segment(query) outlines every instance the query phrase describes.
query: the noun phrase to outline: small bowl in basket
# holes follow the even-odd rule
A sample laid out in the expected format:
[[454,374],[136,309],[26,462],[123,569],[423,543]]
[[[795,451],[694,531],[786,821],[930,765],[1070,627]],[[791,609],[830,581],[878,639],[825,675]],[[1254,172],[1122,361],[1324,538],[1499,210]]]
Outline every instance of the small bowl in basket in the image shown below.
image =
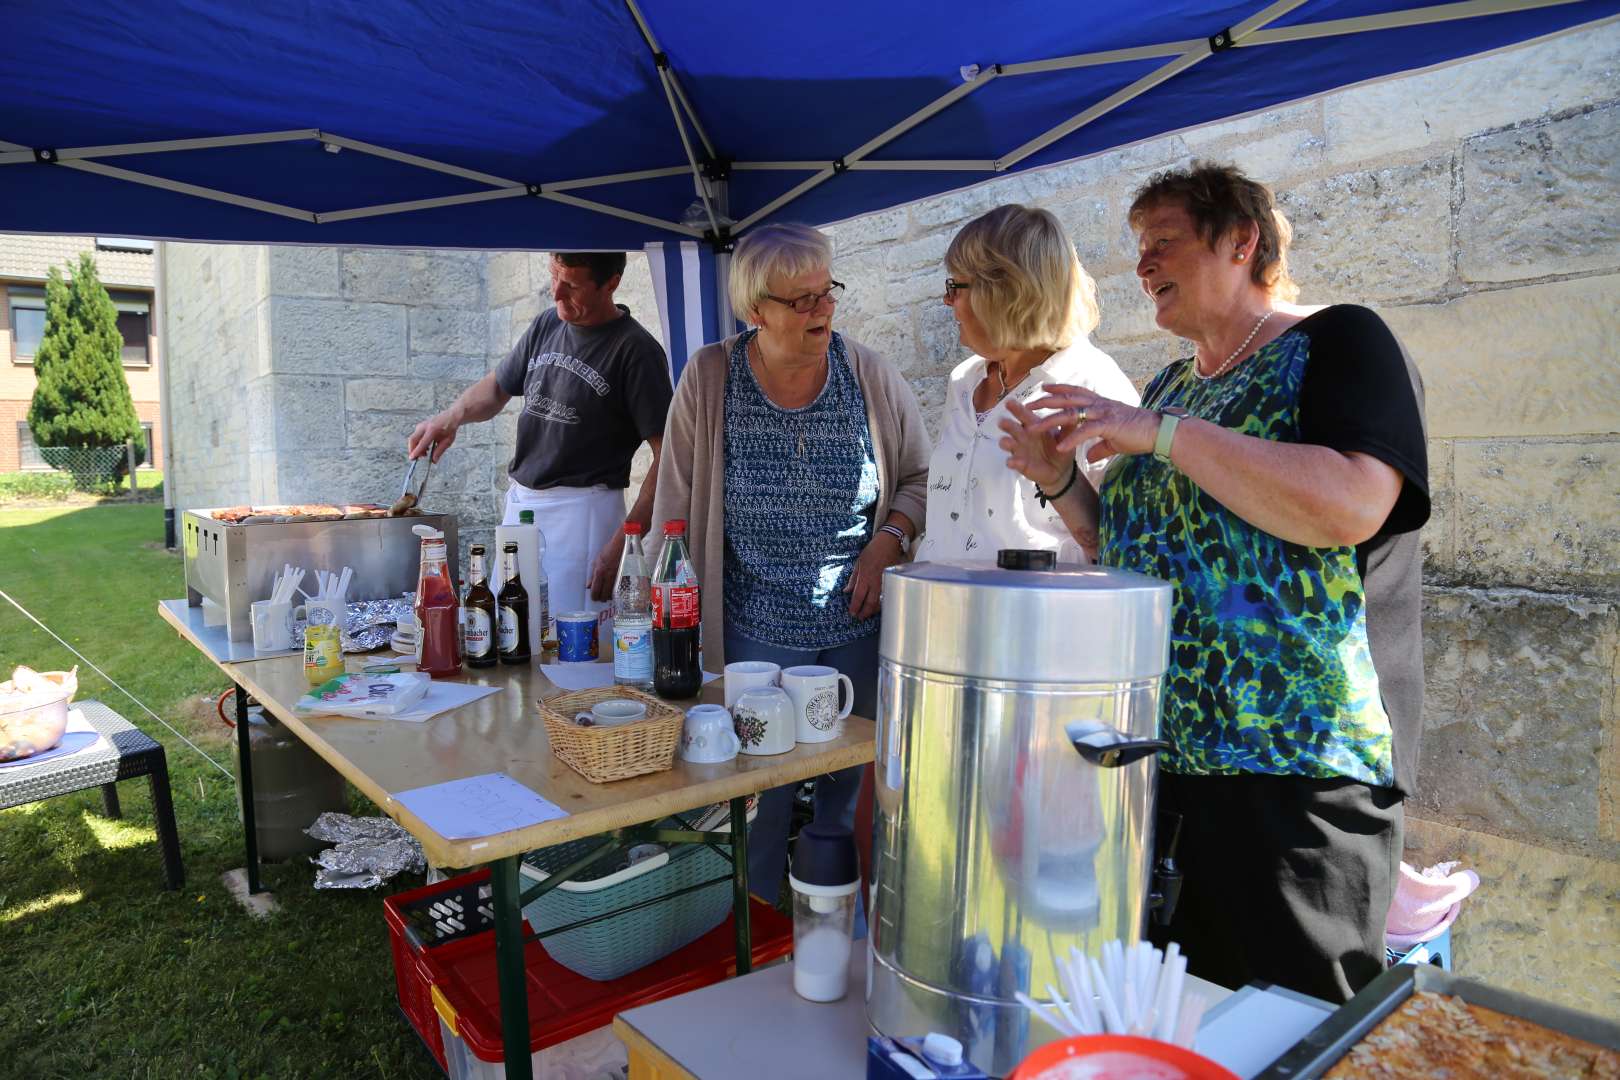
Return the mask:
[[[622,686],[569,692],[537,703],[554,754],[586,779],[598,783],[624,779],[672,768],[684,721],[683,711],[649,694]],[[615,698],[635,700],[647,706],[647,717],[636,722],[609,726],[582,726],[574,719],[578,713],[589,711],[596,703]]]

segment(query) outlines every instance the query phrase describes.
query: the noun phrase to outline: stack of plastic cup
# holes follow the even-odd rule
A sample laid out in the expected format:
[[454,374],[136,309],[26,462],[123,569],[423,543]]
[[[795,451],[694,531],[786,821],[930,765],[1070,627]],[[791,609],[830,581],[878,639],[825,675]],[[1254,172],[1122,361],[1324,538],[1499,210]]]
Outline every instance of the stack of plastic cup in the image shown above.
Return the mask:
[[793,893],[794,937],[794,990],[809,1001],[826,1002],[839,1000],[846,994],[854,919],[861,884],[857,855],[851,831],[844,827],[810,824],[802,830],[796,842],[789,878]]

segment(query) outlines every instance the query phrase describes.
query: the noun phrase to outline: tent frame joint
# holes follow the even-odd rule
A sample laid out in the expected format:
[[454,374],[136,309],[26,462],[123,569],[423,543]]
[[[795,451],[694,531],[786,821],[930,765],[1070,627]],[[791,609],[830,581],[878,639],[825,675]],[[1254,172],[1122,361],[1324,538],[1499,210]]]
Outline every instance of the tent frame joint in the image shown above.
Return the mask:
[[662,51],[654,51],[653,58],[656,67],[661,71],[667,71],[670,67],[670,60],[668,54]]
[[726,182],[731,179],[734,163],[734,158],[725,156],[711,156],[702,160],[701,165],[702,176],[706,180],[713,182]]
[[1208,38],[1208,45],[1211,54],[1223,52],[1235,48],[1236,42],[1229,26]]
[[703,239],[710,247],[712,252],[717,255],[730,254],[735,249],[735,242],[729,226],[722,225],[717,232],[713,229],[707,230],[703,233]]
[[841,174],[850,170],[851,167],[844,157],[839,157],[832,162],[832,167],[834,174]]
[[33,155],[36,163],[51,165],[60,163],[58,152],[56,148],[53,147],[49,148],[34,148]]
[[531,197],[542,197],[544,193],[543,185],[530,183],[525,185],[526,194]]

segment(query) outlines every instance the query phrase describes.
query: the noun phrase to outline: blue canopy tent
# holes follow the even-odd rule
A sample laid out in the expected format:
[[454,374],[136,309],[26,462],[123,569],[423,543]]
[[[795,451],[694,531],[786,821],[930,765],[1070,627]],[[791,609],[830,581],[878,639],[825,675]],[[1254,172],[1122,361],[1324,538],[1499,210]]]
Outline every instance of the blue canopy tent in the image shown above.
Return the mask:
[[337,0],[290,9],[211,0],[116,6],[90,0],[12,0],[0,36],[0,230],[242,242],[508,249],[633,249],[653,245],[672,365],[731,325],[723,287],[727,243],[771,220],[833,221],[1340,88],[1517,44],[1616,15],[1620,0],[1476,0],[1435,5],[1398,0],[1201,0],[962,3],[945,0],[830,0],[800,8],[727,0],[682,5],[631,0],[489,0],[472,8],[413,0]]
[[[732,240],[771,220],[835,221],[1361,83],[1500,49],[1620,15],[1620,0],[1156,0],[999,0],[821,0],[817,3],[487,0],[472,6],[412,0],[336,0],[298,5],[253,5],[231,0],[157,0],[136,6],[96,0],[8,0],[0,11],[0,231],[92,234],[222,242],[547,250],[648,249],[673,365],[731,324],[725,301],[725,251]],[[531,1075],[512,864],[496,873],[498,951],[508,1076]]]

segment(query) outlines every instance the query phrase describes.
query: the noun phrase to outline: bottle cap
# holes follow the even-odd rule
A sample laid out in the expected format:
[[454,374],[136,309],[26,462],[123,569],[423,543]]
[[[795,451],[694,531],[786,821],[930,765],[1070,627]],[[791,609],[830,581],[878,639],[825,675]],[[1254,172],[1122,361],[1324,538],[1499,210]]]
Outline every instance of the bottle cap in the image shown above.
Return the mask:
[[534,523],[534,510],[521,510],[519,513],[519,520],[520,524],[528,525]]
[[428,541],[442,541],[444,537],[443,532],[424,524],[413,525],[412,532]]
[[643,531],[642,525],[638,522],[634,521],[626,521],[623,526],[624,535],[641,535]]
[[924,1056],[937,1065],[948,1067],[960,1066],[963,1061],[963,1046],[957,1039],[943,1033],[931,1032],[924,1037],[921,1049]]
[[502,549],[504,553],[517,553],[519,545],[516,541],[504,541]]
[[663,530],[665,536],[685,535],[687,529],[687,521],[684,519],[670,519],[665,522]]
[[846,827],[813,823],[803,827],[795,843],[791,869],[794,887],[810,886],[805,891],[830,888],[841,890],[852,887],[858,888],[860,879],[858,860],[851,830]]
[[1052,570],[1056,563],[1055,553],[1049,550],[1035,549],[1019,549],[1006,548],[998,550],[997,565],[1000,569],[1013,570]]
[[469,553],[472,555],[477,555],[481,556],[485,554],[486,550],[484,544],[474,544],[469,546]]

